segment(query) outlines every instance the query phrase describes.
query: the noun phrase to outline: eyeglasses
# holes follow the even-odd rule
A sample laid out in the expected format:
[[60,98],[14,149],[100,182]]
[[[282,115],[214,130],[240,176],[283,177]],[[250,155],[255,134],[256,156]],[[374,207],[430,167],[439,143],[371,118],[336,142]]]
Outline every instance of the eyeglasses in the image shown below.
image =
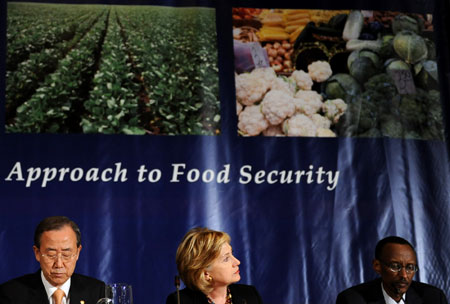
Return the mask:
[[59,257],[60,257],[63,262],[69,262],[75,257],[76,257],[78,253],[73,254],[69,253],[61,253],[59,254],[41,254],[41,257],[43,257],[44,261],[49,263],[52,262],[56,262]]
[[389,270],[395,273],[397,273],[401,271],[404,267],[406,273],[409,274],[413,274],[419,270],[419,268],[417,265],[413,264],[408,264],[405,266],[402,265],[402,264],[394,262],[392,263],[385,263],[385,262],[380,260],[381,263],[388,267]]

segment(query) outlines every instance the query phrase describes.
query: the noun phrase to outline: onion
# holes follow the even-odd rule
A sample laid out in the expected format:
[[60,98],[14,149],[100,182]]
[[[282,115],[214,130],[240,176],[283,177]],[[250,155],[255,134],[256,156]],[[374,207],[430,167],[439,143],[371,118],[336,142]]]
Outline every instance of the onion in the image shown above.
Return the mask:
[[268,52],[268,56],[276,58],[274,57],[277,57],[277,51],[274,49],[269,49]]
[[282,70],[282,68],[281,64],[275,64],[271,67],[273,68],[275,72],[278,72]]
[[285,55],[286,51],[284,48],[280,47],[277,51],[278,55],[283,56]]
[[282,46],[283,48],[287,50],[291,49],[291,44],[286,42],[287,43],[283,43]]

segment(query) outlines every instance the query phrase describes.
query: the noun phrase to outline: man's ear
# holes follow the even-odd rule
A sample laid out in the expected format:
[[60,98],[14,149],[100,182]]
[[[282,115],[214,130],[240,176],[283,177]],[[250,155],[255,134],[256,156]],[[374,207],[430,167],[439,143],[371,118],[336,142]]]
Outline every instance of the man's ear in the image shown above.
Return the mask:
[[381,264],[379,260],[375,259],[374,259],[372,263],[372,266],[374,270],[377,274],[381,275]]
[[80,252],[81,252],[82,246],[81,244],[77,249],[77,255],[76,260],[78,260]]
[[39,263],[40,261],[41,255],[39,249],[40,248],[38,248],[34,245],[33,244],[33,249],[35,256],[36,259]]

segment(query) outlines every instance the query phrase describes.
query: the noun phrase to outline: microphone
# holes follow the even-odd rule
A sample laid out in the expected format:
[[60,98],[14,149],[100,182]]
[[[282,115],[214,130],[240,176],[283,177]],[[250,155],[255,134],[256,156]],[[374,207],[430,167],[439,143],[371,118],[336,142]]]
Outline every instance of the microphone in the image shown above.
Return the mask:
[[177,274],[175,277],[175,284],[177,295],[177,304],[180,304],[180,296],[179,292],[180,284],[180,278]]

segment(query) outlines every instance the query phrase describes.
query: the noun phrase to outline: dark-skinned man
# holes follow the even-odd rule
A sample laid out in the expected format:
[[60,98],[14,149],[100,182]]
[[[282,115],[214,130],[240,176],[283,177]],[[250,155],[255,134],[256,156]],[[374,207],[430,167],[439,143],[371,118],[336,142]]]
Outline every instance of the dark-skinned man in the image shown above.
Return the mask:
[[391,236],[378,241],[375,251],[375,258],[373,261],[373,268],[380,278],[358,285],[352,287],[340,293],[337,298],[336,304],[448,304],[443,291],[433,286],[412,280],[418,270],[416,253],[413,246],[409,242],[402,238],[395,236]]

